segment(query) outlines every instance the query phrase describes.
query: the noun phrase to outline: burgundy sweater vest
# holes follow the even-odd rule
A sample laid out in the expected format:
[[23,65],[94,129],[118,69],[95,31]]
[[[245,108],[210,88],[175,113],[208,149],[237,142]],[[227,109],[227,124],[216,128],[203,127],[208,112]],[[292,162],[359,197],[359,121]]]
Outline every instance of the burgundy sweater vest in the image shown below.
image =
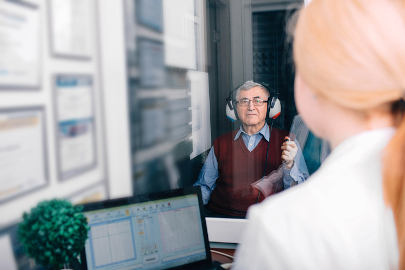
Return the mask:
[[[222,214],[241,217],[245,216],[249,206],[263,200],[264,198],[257,189],[253,188],[250,184],[263,177],[263,171],[265,166],[267,146],[267,141],[263,138],[252,152],[247,149],[243,141],[242,134],[235,142],[234,137],[238,131],[234,131],[221,136],[214,141],[214,150],[218,163],[218,168],[219,176],[216,182],[216,186],[211,195],[207,208],[213,211]],[[267,165],[265,175],[267,175],[273,170],[278,168],[282,162],[281,157],[281,146],[286,135],[287,137],[287,132],[273,128],[271,133]]]

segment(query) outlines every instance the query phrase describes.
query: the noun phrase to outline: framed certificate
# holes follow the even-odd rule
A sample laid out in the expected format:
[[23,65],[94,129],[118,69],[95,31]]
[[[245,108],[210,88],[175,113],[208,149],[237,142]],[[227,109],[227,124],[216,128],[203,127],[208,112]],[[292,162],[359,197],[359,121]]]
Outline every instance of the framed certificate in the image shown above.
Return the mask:
[[47,169],[46,140],[44,112],[41,107],[32,107],[34,108],[4,109],[0,110],[0,203],[33,190],[37,189],[46,185],[48,180]]
[[39,89],[40,83],[40,47],[40,26],[39,11],[37,6],[28,2],[18,1],[0,1],[0,89]]
[[93,19],[92,15],[93,0],[49,0],[51,36],[51,48],[54,55],[62,57],[75,58],[86,60],[91,58],[92,50],[92,36],[93,31],[91,30]]
[[97,163],[94,108],[93,79],[91,75],[57,75],[54,77],[55,107],[55,114],[56,122],[58,170],[59,178],[63,180],[91,169],[95,167]]

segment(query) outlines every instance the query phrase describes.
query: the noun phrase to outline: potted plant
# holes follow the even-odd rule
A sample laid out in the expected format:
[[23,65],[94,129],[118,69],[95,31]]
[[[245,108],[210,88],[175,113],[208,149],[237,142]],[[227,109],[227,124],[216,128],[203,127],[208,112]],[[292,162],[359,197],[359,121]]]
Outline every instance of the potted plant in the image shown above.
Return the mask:
[[69,201],[58,199],[54,199],[41,202],[28,213],[23,213],[23,219],[18,228],[18,237],[28,256],[32,257],[38,264],[56,269],[65,268],[70,264],[77,261],[77,258],[83,248],[88,235],[88,229],[87,220],[81,212],[81,207],[73,206]]

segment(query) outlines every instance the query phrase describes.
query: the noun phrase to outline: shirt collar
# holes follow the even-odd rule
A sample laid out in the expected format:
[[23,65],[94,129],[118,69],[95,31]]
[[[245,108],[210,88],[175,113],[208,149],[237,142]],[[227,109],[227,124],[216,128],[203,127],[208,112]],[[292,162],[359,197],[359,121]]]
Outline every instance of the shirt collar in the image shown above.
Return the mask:
[[[267,140],[265,141],[269,141],[269,128],[266,122],[265,124],[260,131],[255,134],[252,134],[255,135],[260,134]],[[244,131],[242,125],[241,125],[239,129],[234,138],[234,142],[235,141],[239,138],[242,133],[247,135],[248,136],[253,136],[251,135],[249,135]]]
[[330,155],[331,159],[342,156],[345,157],[348,152],[356,152],[357,150],[356,158],[359,158],[359,153],[368,153],[364,156],[366,156],[373,151],[381,151],[381,149],[385,147],[389,140],[395,133],[395,128],[391,127],[385,127],[387,128],[376,129],[362,132],[351,137],[345,140],[335,147]]

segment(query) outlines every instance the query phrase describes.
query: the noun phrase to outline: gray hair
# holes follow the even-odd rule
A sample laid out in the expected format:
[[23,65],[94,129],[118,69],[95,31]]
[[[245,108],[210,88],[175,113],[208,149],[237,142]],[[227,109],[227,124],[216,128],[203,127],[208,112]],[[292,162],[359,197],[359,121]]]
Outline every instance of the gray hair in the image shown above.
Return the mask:
[[233,100],[236,100],[239,95],[240,91],[245,90],[243,91],[247,91],[255,87],[259,87],[263,89],[267,93],[268,97],[270,97],[270,93],[268,89],[264,86],[261,84],[255,82],[251,80],[250,80],[248,81],[247,81],[241,85],[234,91]]

